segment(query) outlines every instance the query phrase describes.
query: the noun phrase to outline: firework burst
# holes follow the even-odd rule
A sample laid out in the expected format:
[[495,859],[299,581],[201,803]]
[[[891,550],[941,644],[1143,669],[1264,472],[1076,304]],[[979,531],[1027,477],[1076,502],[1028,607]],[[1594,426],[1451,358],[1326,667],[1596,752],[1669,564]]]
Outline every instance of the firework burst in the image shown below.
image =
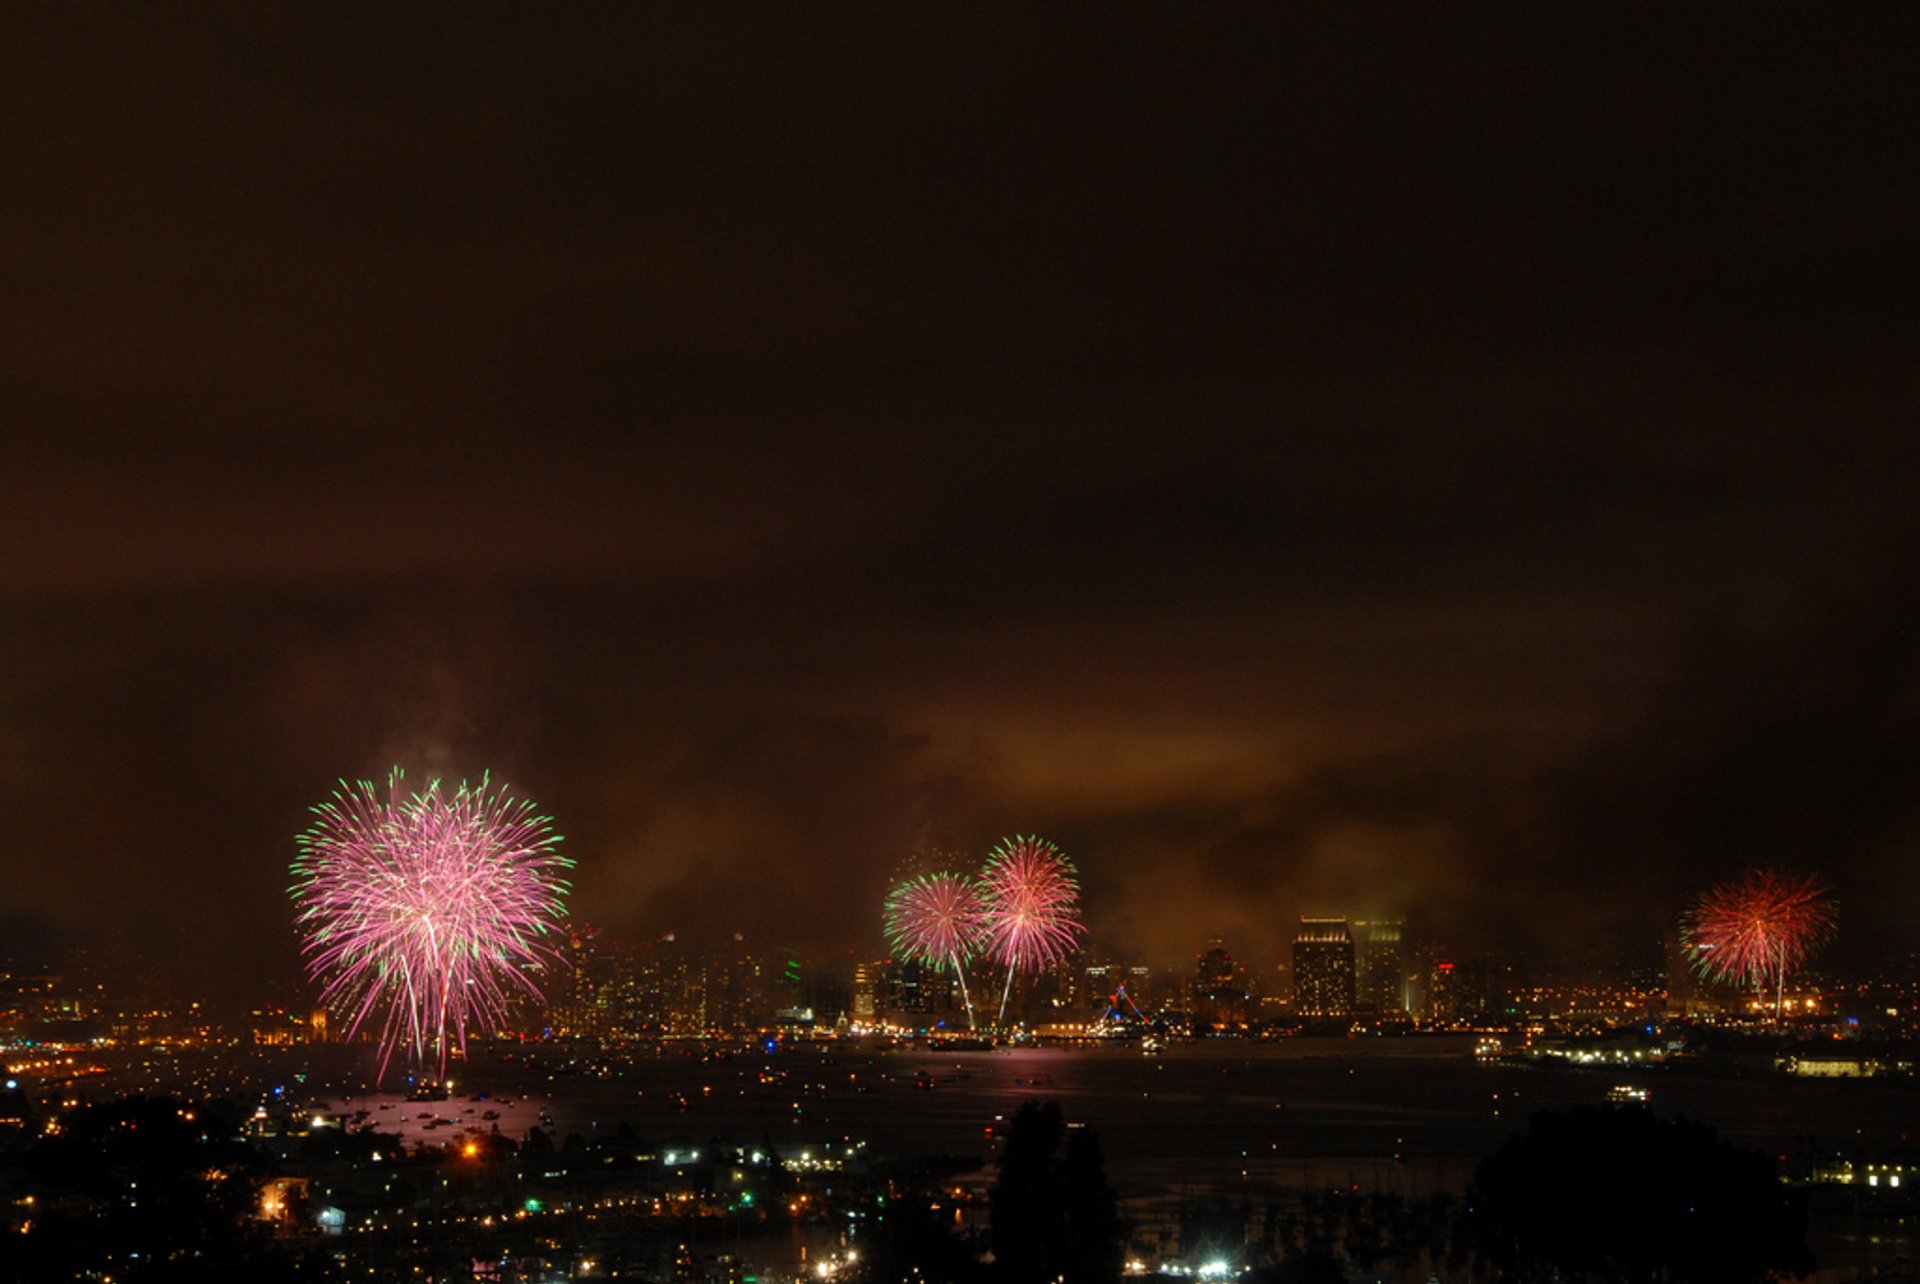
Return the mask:
[[950,966],[954,969],[968,1013],[970,1028],[975,1022],[963,964],[979,950],[987,924],[985,908],[978,885],[965,875],[944,872],[910,878],[898,884],[887,898],[884,914],[888,938],[896,957],[925,963],[938,970]]
[[987,916],[982,948],[988,956],[1007,969],[1007,982],[1001,1005],[1002,1020],[1015,971],[1040,971],[1077,950],[1084,929],[1077,919],[1079,888],[1072,863],[1057,846],[1037,836],[1006,838],[990,855],[979,885]]
[[908,879],[897,886],[886,900],[887,934],[897,956],[932,964],[936,967],[962,963],[978,950],[985,923],[985,912],[977,885],[963,874],[941,873]]
[[566,859],[548,818],[486,779],[445,792],[436,780],[416,794],[405,791],[403,771],[394,769],[384,793],[370,782],[340,786],[330,801],[313,808],[316,820],[298,839],[292,891],[308,974],[322,985],[321,1003],[341,1016],[349,1038],[363,1028],[378,1029],[382,1078],[396,1049],[405,1045],[414,1064],[424,1067],[434,1057],[442,1077],[450,1046],[464,1048],[469,1031],[500,1023],[515,992],[540,997],[531,976],[558,958],[545,939],[564,915]]
[[1785,976],[1803,963],[1810,952],[1833,932],[1836,915],[1826,887],[1816,878],[1772,870],[1756,870],[1738,879],[1717,886],[1700,896],[1682,920],[1682,936],[1696,972],[1710,980],[1751,988],[1761,996],[1773,989],[1777,1005],[1783,997]]

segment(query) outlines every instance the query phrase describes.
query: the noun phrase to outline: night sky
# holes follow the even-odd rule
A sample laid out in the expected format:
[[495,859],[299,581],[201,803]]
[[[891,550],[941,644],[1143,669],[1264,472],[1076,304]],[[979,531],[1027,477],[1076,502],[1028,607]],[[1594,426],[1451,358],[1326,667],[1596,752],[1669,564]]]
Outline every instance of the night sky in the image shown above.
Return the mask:
[[1690,892],[1761,862],[1821,871],[1842,907],[1836,963],[1914,947],[1920,807],[1920,103],[1907,36],[1826,11],[1800,29],[1771,9],[1395,8],[658,6],[271,9],[8,10],[0,29],[0,954],[77,943],[168,953],[183,983],[245,997],[296,981],[287,869],[295,834],[340,777],[495,773],[552,813],[578,863],[573,912],[612,931],[873,955],[888,877],[933,850],[976,860],[1002,834],[1041,832],[1077,859],[1097,945],[1152,962],[1190,961],[1213,935],[1270,966],[1299,913],[1401,913],[1455,949],[1530,948],[1573,960],[1653,954]]

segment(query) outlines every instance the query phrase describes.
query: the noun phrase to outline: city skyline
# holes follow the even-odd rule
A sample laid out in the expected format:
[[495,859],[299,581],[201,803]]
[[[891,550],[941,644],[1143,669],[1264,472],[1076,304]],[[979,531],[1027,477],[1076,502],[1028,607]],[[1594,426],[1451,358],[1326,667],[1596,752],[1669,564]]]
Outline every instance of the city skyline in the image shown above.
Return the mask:
[[619,932],[739,933],[811,950],[871,938],[884,889],[916,858],[1040,832],[1076,861],[1089,932],[1130,956],[1176,959],[1216,933],[1247,940],[1305,913],[1397,918],[1575,959],[1661,938],[1699,890],[1780,863],[1826,879],[1842,912],[1835,967],[1907,952],[1920,908],[1920,657],[1914,287],[1911,76],[1895,41],[1688,14],[1155,13],[903,14],[872,22],[633,10],[556,17],[546,31],[432,4],[418,21],[299,13],[23,17],[0,58],[0,143],[15,173],[0,209],[0,721],[0,938],[20,950],[75,940],[170,959],[186,988],[238,1001],[298,975],[286,872],[310,805],[342,779],[493,777],[542,802],[578,863],[571,912]]
[[[1097,939],[1037,970],[1022,967],[1013,977],[990,957],[975,958],[967,973],[992,992],[1006,982],[1017,999],[1003,1022],[990,1001],[977,1023],[982,1031],[1089,1020],[1113,1005],[1119,986],[1129,989],[1124,1005],[1222,1029],[1217,1004],[1235,1013],[1223,1025],[1249,1034],[1278,1021],[1341,1017],[1411,1021],[1419,1028],[1438,1022],[1510,1022],[1525,1016],[1502,997],[1575,992],[1617,996],[1602,1003],[1617,1016],[1618,994],[1672,1016],[1699,1012],[1769,1016],[1776,1000],[1710,967],[1711,955],[1687,944],[1682,932],[1577,959],[1516,948],[1509,941],[1440,939],[1403,920],[1302,916],[1281,926],[1289,939],[1272,948],[1220,935],[1197,941],[1182,958],[1150,959],[1124,953]],[[727,1010],[754,1020],[721,1028],[731,1033],[774,1025],[774,1009],[805,1005],[811,1014],[796,1026],[826,1030],[851,1016],[861,1029],[861,987],[889,977],[943,997],[934,1007],[960,1034],[974,1028],[954,970],[876,942],[805,952],[770,941],[689,937],[674,931],[629,935],[570,920],[551,941],[552,962],[528,973],[533,989],[470,1031],[483,1037],[518,1031],[564,1033],[588,995],[607,982],[605,967],[649,959],[687,969],[696,1008],[708,984],[723,984]],[[288,980],[240,998],[184,989],[165,961],[112,951],[81,951],[60,960],[0,956],[0,997],[15,995],[10,1018],[16,1036],[60,1010],[96,1022],[143,1012],[239,1032],[264,1014],[324,1012],[335,1037],[355,1038],[354,1008],[330,1000],[313,980]],[[1783,995],[1864,994],[1862,987],[1920,985],[1920,952],[1909,952],[1860,967],[1832,966],[1822,952],[1789,967],[1776,982]],[[880,1007],[891,1012],[935,1010],[909,1002]],[[740,980],[735,974],[754,976],[751,1005]],[[356,1037],[379,1042],[372,1027]]]

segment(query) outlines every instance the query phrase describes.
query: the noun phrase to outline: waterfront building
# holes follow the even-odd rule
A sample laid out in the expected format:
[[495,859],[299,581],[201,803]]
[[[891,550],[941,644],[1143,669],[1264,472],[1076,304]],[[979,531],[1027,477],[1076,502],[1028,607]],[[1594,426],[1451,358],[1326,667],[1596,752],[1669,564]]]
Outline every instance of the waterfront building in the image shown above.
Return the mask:
[[871,1026],[876,1023],[880,1013],[879,994],[890,964],[887,959],[857,962],[854,969],[851,1008],[853,1022],[865,1026]]
[[1354,946],[1356,999],[1359,1009],[1379,1013],[1408,1011],[1406,968],[1403,942],[1404,922],[1398,919],[1355,919],[1350,928]]
[[1458,988],[1457,964],[1453,958],[1435,956],[1432,960],[1427,976],[1425,1018],[1429,1025],[1450,1025],[1461,1016]]
[[1190,1010],[1196,1023],[1215,1030],[1244,1029],[1250,1021],[1251,1000],[1245,973],[1221,940],[1216,939],[1211,946],[1198,957]]
[[1293,946],[1294,1006],[1296,1013],[1308,1016],[1342,1016],[1351,1014],[1357,1006],[1354,940],[1347,919],[1302,916]]

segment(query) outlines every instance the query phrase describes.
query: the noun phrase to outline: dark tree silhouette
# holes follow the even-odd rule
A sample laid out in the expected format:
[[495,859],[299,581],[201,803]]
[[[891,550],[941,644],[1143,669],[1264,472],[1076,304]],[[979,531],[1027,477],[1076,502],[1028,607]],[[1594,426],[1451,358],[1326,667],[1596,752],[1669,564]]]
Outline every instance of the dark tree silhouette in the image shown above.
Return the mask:
[[1322,1248],[1315,1248],[1305,1253],[1290,1257],[1261,1273],[1258,1278],[1276,1284],[1345,1284],[1347,1276],[1339,1261],[1328,1251]]
[[1076,1128],[1071,1141],[1057,1103],[1027,1102],[1017,1112],[1010,1127],[990,1198],[991,1238],[997,1277],[1012,1284],[1050,1284],[1063,1278],[1070,1284],[1103,1284],[1121,1278],[1122,1232],[1115,1196],[1107,1181],[1102,1150],[1096,1132]]
[[1541,1112],[1478,1169],[1469,1198],[1479,1248],[1511,1278],[1545,1278],[1553,1272],[1599,1281],[1749,1284],[1779,1273],[1805,1275],[1814,1265],[1805,1239],[1805,1201],[1778,1181],[1770,1158],[1724,1142],[1710,1127],[1683,1119],[1658,1119],[1647,1109],[1578,1108]]
[[1193,1258],[1238,1261],[1244,1253],[1248,1237],[1250,1211],[1243,1202],[1223,1195],[1187,1201],[1179,1212],[1179,1243],[1183,1254]]
[[973,1245],[956,1232],[950,1211],[929,1195],[918,1193],[889,1201],[862,1239],[862,1278],[876,1284],[971,1284],[986,1275]]
[[257,1160],[224,1110],[167,1098],[129,1098],[75,1110],[62,1117],[59,1131],[36,1142],[25,1155],[24,1172],[44,1198],[34,1231],[11,1247],[5,1278],[36,1279],[80,1278],[91,1272],[131,1280],[222,1280],[235,1277],[273,1278],[282,1266],[248,1221],[257,1197]]
[[998,1175],[990,1194],[991,1240],[997,1275],[1010,1284],[1049,1284],[1059,1276],[1059,1253],[1064,1240],[1064,1213],[1054,1161],[1066,1131],[1058,1104],[1027,1102],[1018,1110],[1012,1120],[998,1165]]

